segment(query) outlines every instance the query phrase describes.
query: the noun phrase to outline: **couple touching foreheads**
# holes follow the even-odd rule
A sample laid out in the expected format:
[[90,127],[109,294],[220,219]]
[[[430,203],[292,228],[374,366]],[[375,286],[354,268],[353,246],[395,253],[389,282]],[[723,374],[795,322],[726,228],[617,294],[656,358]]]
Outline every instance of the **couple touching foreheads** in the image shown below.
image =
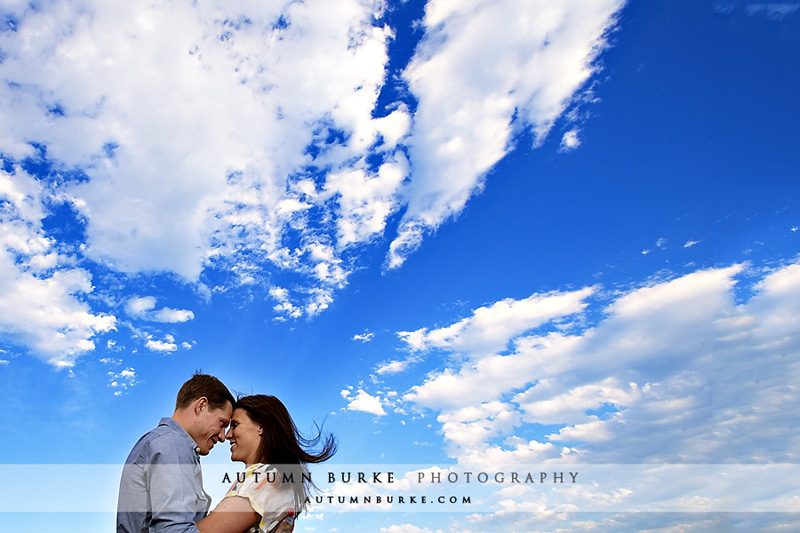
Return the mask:
[[[321,433],[312,439],[306,439],[298,431],[284,405],[276,397],[263,395],[244,396],[236,400],[222,382],[213,376],[197,373],[182,386],[178,393],[173,417],[162,419],[157,427],[143,436],[134,446],[126,461],[121,480],[117,513],[117,533],[284,533],[292,531],[296,517],[304,508],[310,483],[306,465],[328,460],[336,452],[336,440],[329,434],[324,440],[321,451],[314,453],[313,449],[322,439]],[[200,457],[208,454],[215,444],[226,440],[230,441],[231,459],[245,463],[245,476],[240,476],[213,511],[209,513],[210,498],[203,488]]]

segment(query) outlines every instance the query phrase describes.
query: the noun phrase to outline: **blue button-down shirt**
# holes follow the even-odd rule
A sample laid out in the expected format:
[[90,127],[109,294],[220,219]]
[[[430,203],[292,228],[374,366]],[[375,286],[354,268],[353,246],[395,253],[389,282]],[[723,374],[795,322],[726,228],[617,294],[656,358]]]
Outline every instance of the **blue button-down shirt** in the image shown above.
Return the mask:
[[158,427],[143,436],[134,446],[126,461],[121,480],[117,513],[117,533],[198,533],[195,524],[207,514],[210,506],[210,498],[203,488],[202,472],[196,443],[182,427],[172,418],[162,418]]

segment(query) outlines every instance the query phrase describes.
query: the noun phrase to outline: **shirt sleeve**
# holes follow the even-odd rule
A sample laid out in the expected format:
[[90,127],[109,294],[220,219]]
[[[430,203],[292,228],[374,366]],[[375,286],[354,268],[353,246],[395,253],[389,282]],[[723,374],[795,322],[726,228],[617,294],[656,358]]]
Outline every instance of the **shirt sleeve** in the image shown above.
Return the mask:
[[204,495],[202,487],[198,487],[194,472],[196,465],[186,462],[186,458],[181,461],[176,443],[167,441],[173,440],[171,436],[165,435],[151,442],[151,455],[145,468],[148,481],[152,516],[150,524],[152,531],[158,533],[199,533],[195,524],[198,506],[203,505],[201,494]]
[[145,524],[147,517],[148,501],[146,479],[142,465],[133,463],[128,463],[124,466],[120,484],[117,511],[117,533],[136,533],[141,531],[141,524]]
[[259,531],[270,532],[279,522],[283,520],[293,524],[295,514],[294,505],[294,493],[290,483],[282,483],[282,476],[276,469],[266,464],[252,470],[248,470],[244,481],[233,488],[225,497],[238,496],[248,499],[253,510],[262,517],[259,526]]

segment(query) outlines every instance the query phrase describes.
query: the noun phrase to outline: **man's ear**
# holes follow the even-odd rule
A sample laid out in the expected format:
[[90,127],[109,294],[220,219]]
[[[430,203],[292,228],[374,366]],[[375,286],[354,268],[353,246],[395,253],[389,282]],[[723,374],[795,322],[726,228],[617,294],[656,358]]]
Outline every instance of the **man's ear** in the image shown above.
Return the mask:
[[192,404],[193,410],[195,415],[199,415],[204,409],[207,410],[208,408],[208,401],[206,397],[202,396],[194,401]]

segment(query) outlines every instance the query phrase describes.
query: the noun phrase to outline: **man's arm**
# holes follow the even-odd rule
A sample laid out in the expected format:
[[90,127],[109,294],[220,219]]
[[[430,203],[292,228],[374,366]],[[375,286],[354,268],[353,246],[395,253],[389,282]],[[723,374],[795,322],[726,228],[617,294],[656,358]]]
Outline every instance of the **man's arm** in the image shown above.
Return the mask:
[[186,464],[187,457],[181,458],[177,445],[171,436],[165,435],[151,442],[153,452],[146,467],[147,484],[152,513],[151,530],[160,533],[199,533],[195,521],[198,511],[205,510],[204,493],[195,476],[196,464]]
[[138,464],[127,463],[123,468],[120,484],[117,509],[117,533],[141,533],[141,529],[147,518],[148,502],[147,489],[143,466]]

